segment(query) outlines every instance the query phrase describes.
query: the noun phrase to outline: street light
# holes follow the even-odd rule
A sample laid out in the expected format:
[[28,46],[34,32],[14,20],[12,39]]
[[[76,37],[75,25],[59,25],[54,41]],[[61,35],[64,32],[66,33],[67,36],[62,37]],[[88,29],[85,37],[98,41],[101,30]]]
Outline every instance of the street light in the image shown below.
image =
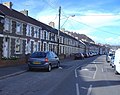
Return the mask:
[[57,45],[58,43],[57,48],[57,54],[59,57],[59,45],[60,33],[60,29],[67,21],[69,17],[74,17],[76,15],[72,15],[68,17],[67,18],[62,26],[60,28],[60,23],[61,11],[61,5],[59,8],[59,15],[58,26],[58,30],[57,41]]
[[68,20],[70,17],[75,17],[75,15],[71,15],[65,18],[68,18],[66,19],[61,27],[62,28]]
[[61,11],[61,5],[59,8],[59,18],[58,25],[58,29],[57,42],[58,43],[57,50],[57,54],[59,57],[59,40],[60,36],[59,38],[60,28],[60,23]]

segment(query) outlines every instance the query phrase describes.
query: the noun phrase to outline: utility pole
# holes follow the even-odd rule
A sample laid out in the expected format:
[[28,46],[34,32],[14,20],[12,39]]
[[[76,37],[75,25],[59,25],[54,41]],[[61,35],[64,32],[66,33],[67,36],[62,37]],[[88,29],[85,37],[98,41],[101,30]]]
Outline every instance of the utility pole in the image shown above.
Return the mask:
[[57,43],[58,43],[57,50],[57,54],[59,57],[59,45],[60,33],[60,23],[61,11],[61,5],[59,8],[59,14],[58,27],[58,32]]

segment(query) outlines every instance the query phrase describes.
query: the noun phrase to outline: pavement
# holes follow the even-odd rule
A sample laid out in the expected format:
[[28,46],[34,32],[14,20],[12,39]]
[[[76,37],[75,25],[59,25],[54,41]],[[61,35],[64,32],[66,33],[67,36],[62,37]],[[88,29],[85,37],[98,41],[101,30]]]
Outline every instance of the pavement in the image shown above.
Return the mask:
[[[28,71],[28,67],[27,64],[19,64],[21,65],[10,66],[4,67],[0,67],[0,80],[2,79],[6,79],[5,78],[17,75],[21,74]],[[60,60],[61,63],[66,62],[73,60],[72,58],[68,58]]]

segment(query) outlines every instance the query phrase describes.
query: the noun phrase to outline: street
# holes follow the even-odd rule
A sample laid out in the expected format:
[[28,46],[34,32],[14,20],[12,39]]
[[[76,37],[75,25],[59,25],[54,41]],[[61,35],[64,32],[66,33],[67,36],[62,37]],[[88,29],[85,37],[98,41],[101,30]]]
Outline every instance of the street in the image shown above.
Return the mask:
[[61,67],[57,69],[57,68],[52,69],[52,71],[50,72],[46,72],[43,70],[27,71],[18,75],[5,78],[0,80],[0,95],[119,95],[120,85],[120,75],[115,75],[114,73],[114,69],[107,63],[105,59],[105,55],[100,55],[102,56],[96,56],[84,59],[85,60],[73,60],[61,63]]

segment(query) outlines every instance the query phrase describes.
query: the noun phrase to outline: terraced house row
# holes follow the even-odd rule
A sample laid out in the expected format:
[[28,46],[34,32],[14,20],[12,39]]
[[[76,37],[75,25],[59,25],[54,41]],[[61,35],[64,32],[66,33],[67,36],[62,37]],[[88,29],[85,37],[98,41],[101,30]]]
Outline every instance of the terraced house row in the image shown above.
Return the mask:
[[[36,20],[35,19],[28,16],[28,11],[26,10],[19,12],[13,9],[12,8],[12,2],[5,2],[7,3],[0,4],[0,55],[1,59],[3,57],[8,58],[16,56],[22,59],[24,58],[26,54],[32,53],[36,51],[53,51],[57,53],[57,47],[58,45],[57,40],[58,30]],[[85,43],[82,42],[67,34],[60,31],[59,46],[59,54],[62,55],[71,55],[69,54],[81,51],[79,52],[86,52],[87,50]],[[96,47],[95,45],[94,50],[100,51],[98,46]]]

